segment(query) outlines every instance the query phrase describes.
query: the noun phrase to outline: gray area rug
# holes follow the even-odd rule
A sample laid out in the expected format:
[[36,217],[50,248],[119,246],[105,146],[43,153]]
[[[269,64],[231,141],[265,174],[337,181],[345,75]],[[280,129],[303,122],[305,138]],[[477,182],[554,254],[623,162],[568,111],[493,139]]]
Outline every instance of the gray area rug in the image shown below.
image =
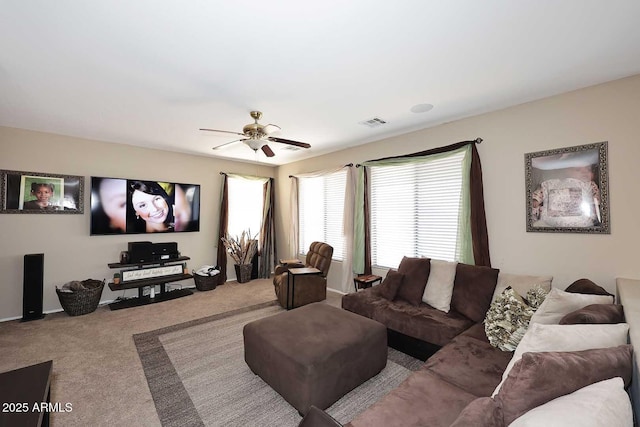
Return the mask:
[[[167,426],[296,426],[302,419],[295,409],[258,376],[253,374],[244,361],[242,328],[248,322],[282,312],[282,308],[274,301],[196,320],[133,336],[161,424]],[[346,395],[326,411],[342,423],[346,423],[398,385],[413,371],[419,369],[423,362],[389,348],[389,358],[386,368],[379,374]]]

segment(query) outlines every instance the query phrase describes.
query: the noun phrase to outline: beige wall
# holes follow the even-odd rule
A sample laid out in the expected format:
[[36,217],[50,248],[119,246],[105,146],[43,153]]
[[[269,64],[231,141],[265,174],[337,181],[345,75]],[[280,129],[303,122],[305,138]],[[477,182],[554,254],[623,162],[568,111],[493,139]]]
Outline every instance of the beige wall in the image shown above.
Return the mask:
[[[638,189],[640,182],[640,119],[640,75],[486,114],[395,137],[280,167],[278,173],[279,230],[287,230],[289,220],[288,175],[334,167],[351,162],[355,163],[387,156],[409,153],[480,137],[485,141],[478,147],[483,169],[485,198],[492,264],[503,271],[526,274],[549,274],[554,276],[554,286],[562,289],[578,278],[587,277],[611,291],[615,291],[615,277],[640,277],[637,246],[640,235],[640,200]],[[611,235],[591,235],[525,232],[524,153],[584,144],[609,140]],[[281,256],[289,254],[287,231],[277,237]],[[339,268],[333,263],[331,280],[335,282]]]
[[[387,156],[413,152],[478,137],[485,139],[479,148],[484,174],[485,198],[493,266],[508,272],[554,274],[554,285],[563,289],[575,279],[587,277],[614,292],[614,277],[640,277],[640,264],[636,260],[637,241],[640,236],[640,221],[636,217],[640,209],[637,187],[640,182],[638,136],[640,132],[640,75],[606,84],[372,143],[276,168],[100,142],[57,135],[0,127],[0,169],[35,171],[85,176],[85,212],[89,207],[89,176],[96,176],[170,180],[202,184],[201,232],[147,236],[89,236],[89,215],[0,215],[0,319],[22,316],[22,265],[24,253],[45,253],[44,310],[60,309],[54,287],[75,279],[112,277],[113,271],[105,264],[117,261],[119,254],[131,240],[177,241],[181,252],[191,257],[189,268],[215,262],[221,171],[276,176],[276,225],[279,256],[288,256],[289,202],[289,174],[313,171]],[[601,141],[609,141],[611,232],[608,236],[525,232],[524,153]],[[336,283],[341,268],[335,264],[330,273],[330,283]],[[105,289],[102,299],[109,300],[121,295]],[[136,294],[131,289],[126,296]]]
[[[0,319],[22,316],[22,282],[23,254],[44,253],[45,269],[44,311],[61,308],[54,289],[71,280],[111,278],[115,270],[108,269],[107,264],[118,261],[120,251],[127,249],[127,242],[139,240],[158,242],[176,241],[181,252],[192,259],[187,264],[190,269],[207,264],[215,264],[217,243],[221,171],[274,177],[275,168],[271,167],[134,147],[37,132],[0,127],[0,169],[43,172],[85,176],[85,215],[0,214]],[[174,181],[201,185],[201,232],[160,235],[89,236],[90,176],[99,176]],[[112,292],[106,286],[101,299],[112,300],[123,292]],[[126,291],[126,296],[137,295],[136,289]],[[193,281],[181,281],[182,285],[193,286]]]

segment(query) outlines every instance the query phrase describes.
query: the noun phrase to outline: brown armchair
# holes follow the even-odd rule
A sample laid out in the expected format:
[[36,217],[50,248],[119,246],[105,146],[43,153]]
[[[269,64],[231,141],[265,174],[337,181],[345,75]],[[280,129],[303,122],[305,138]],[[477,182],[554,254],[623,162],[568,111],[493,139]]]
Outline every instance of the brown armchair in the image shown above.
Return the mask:
[[333,247],[323,242],[313,242],[310,246],[304,264],[289,264],[276,266],[273,282],[278,301],[282,307],[287,307],[287,290],[288,268],[311,267],[317,268],[322,273],[315,275],[305,275],[296,278],[295,284],[294,303],[296,308],[314,302],[322,301],[326,299],[327,275],[331,264],[331,260],[333,252]]

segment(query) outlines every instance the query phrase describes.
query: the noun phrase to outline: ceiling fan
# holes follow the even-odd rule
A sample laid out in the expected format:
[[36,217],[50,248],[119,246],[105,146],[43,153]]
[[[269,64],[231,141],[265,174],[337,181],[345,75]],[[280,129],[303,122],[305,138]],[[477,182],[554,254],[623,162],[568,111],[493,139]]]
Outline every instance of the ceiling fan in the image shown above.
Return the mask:
[[251,111],[250,115],[256,122],[248,124],[243,127],[242,133],[236,132],[202,128],[199,130],[233,134],[244,137],[243,138],[222,144],[212,149],[216,150],[237,142],[242,142],[255,151],[261,149],[267,157],[273,157],[275,154],[267,144],[268,141],[280,143],[303,148],[310,148],[310,144],[271,136],[270,135],[280,130],[280,127],[272,124],[264,125],[259,124],[258,121],[262,116],[262,112],[258,111]]

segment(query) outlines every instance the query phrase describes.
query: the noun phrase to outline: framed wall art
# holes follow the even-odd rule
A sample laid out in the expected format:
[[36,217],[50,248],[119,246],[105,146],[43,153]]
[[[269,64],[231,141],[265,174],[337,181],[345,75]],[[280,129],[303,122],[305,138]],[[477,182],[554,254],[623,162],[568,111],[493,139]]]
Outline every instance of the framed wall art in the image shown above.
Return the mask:
[[0,213],[18,213],[69,214],[84,214],[84,177],[79,176],[34,172],[0,170]]
[[526,186],[526,216],[527,232],[597,233],[602,234],[610,234],[610,215],[609,210],[607,141],[583,145],[549,150],[525,154]]

